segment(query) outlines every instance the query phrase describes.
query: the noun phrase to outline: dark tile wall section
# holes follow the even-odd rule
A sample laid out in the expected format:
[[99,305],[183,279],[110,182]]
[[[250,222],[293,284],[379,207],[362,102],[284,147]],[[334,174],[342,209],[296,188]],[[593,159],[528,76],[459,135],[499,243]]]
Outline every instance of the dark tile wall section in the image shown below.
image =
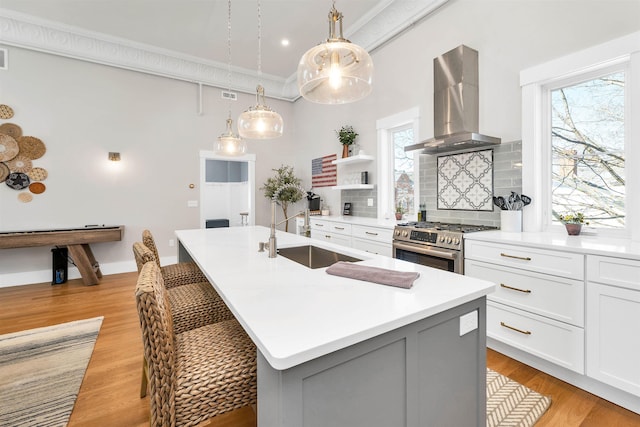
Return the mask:
[[[486,225],[500,227],[500,209],[494,206],[494,212],[488,212],[449,210],[437,210],[437,178],[436,173],[437,155],[422,155],[420,159],[420,177],[421,203],[426,203],[427,213],[427,220],[434,221]],[[521,193],[522,183],[521,163],[522,159],[522,141],[514,141],[500,144],[494,148],[494,195],[508,195],[513,191]]]
[[[437,210],[437,179],[436,175],[437,155],[420,155],[420,177],[421,203],[425,203],[427,208],[427,220],[436,221],[486,225],[500,227],[500,213],[497,207],[491,212],[462,211],[454,210]],[[521,164],[522,158],[522,141],[505,142],[494,148],[494,195],[509,195],[511,191],[521,192],[522,184]],[[375,218],[377,214],[377,189],[371,190],[341,190],[341,207],[332,208],[332,214],[337,215],[341,214],[345,202],[350,202],[352,206],[352,215],[362,217],[370,217]],[[373,198],[373,206],[367,207],[368,198]]]
[[[352,214],[354,216],[376,218],[377,214],[377,189],[375,188],[370,190],[341,190],[341,205],[338,212],[332,206],[332,215],[340,215],[345,202],[351,202]],[[373,206],[367,206],[367,199],[373,199]]]

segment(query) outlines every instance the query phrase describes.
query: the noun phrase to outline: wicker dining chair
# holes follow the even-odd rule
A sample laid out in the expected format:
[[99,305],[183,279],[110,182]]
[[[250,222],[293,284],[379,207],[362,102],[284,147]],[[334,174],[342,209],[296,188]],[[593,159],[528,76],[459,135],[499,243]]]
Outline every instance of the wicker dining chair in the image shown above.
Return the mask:
[[[189,283],[167,288],[167,296],[172,306],[172,319],[175,333],[180,333],[214,323],[235,318],[209,281],[202,282]],[[132,247],[139,274],[147,262],[156,263],[155,255],[141,242],[135,242]],[[147,361],[143,359],[142,377],[140,391],[140,397],[145,397],[147,392],[148,370]]]
[[150,426],[195,426],[208,418],[246,406],[255,405],[257,401],[256,358],[256,347],[236,320],[222,321],[178,334],[174,332],[170,303],[160,270],[155,262],[147,262],[143,267],[138,279],[135,292],[137,308],[140,320],[145,357],[149,362],[150,400]]
[[171,288],[177,286],[188,283],[207,281],[206,277],[194,262],[179,262],[175,264],[170,264],[163,267],[160,263],[160,259],[156,244],[152,234],[147,228],[142,233],[142,241],[145,246],[150,249],[155,257],[155,260],[162,273],[167,288]]

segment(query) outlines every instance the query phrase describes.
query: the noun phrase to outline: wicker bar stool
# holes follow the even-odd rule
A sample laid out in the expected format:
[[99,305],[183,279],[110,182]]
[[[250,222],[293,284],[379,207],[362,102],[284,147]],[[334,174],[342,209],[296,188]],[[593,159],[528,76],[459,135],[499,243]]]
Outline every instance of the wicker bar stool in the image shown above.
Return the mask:
[[236,320],[229,320],[208,325],[179,334],[174,331],[170,303],[160,270],[154,262],[148,262],[143,267],[138,279],[135,293],[142,334],[145,357],[149,362],[150,400],[150,426],[194,426],[211,417],[242,407],[257,404],[256,358],[256,347]]
[[[180,333],[214,323],[227,320],[234,319],[233,315],[209,282],[204,280],[203,282],[187,283],[167,289],[167,296],[172,306],[172,319],[175,333]],[[147,262],[156,263],[155,255],[141,242],[134,242],[133,251],[139,274]],[[147,392],[148,369],[146,360],[143,361],[142,375],[140,393],[140,397],[145,397]]]
[[161,267],[159,254],[152,233],[146,228],[142,233],[142,241],[145,246],[150,249],[155,257],[156,262],[161,271],[167,288],[171,288],[177,286],[188,283],[208,281],[206,277],[194,262],[180,262],[175,264],[171,264]]

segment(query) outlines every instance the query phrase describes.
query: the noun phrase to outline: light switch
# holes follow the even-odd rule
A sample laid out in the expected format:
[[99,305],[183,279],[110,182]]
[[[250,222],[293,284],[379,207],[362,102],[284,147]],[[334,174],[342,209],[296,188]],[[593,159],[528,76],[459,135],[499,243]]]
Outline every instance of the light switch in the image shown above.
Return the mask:
[[459,323],[460,337],[478,328],[478,312],[476,309],[475,311],[468,313],[464,315],[459,318],[460,324]]
[[188,207],[198,207],[198,201],[196,200],[189,200],[187,204]]
[[368,198],[367,201],[367,205],[368,207],[372,207],[373,205],[373,198]]

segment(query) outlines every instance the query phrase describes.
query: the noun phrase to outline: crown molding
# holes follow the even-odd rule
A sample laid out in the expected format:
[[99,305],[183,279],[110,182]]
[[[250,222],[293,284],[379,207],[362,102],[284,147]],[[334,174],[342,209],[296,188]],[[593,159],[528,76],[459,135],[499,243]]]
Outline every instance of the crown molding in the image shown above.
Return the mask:
[[[6,9],[0,8],[0,32],[2,36],[0,43],[7,45],[115,67],[224,89],[228,88],[228,65],[100,33],[90,31]],[[371,52],[416,23],[450,0],[387,0],[354,23],[348,36],[354,42]],[[255,95],[256,82],[261,81],[269,98],[293,101],[299,98],[295,72],[287,79],[262,73],[260,80],[256,71],[232,66],[233,83],[232,90]]]

